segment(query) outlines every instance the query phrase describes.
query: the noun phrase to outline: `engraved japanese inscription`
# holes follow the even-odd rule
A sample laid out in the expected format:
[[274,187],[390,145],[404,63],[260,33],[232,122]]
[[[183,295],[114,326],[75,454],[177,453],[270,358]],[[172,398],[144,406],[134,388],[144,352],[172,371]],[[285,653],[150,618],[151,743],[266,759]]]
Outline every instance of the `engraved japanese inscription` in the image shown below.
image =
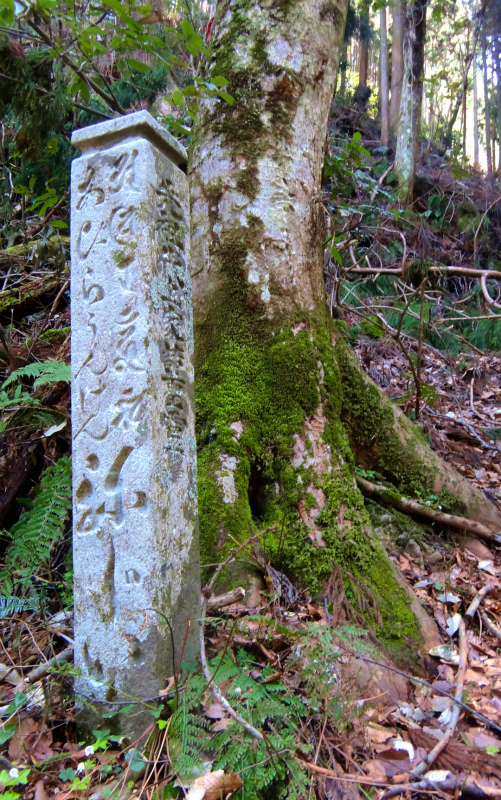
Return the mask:
[[[196,455],[194,438],[191,287],[189,271],[189,219],[186,177],[170,158],[180,164],[182,148],[144,111],[79,131],[73,142],[84,152],[72,166],[72,374],[74,505],[75,660],[82,673],[75,684],[82,697],[97,701],[152,697],[165,685],[179,652],[173,652],[167,621],[174,631],[174,648],[181,648],[189,618],[196,619],[199,603],[199,571],[196,514]],[[134,734],[141,728],[140,714],[121,726]]]

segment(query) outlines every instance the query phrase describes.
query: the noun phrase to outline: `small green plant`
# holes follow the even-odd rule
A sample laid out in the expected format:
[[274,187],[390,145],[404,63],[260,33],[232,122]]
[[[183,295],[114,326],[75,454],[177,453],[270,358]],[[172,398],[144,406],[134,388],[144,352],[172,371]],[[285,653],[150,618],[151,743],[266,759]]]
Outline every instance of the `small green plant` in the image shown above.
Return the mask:
[[[71,367],[62,361],[47,361],[30,363],[12,372],[0,387],[0,432],[3,432],[12,421],[15,415],[28,411],[32,417],[34,412],[38,417],[38,422],[44,424],[53,424],[56,417],[52,412],[43,409],[39,399],[34,396],[34,391],[41,386],[48,385],[61,381],[69,383],[71,379]],[[32,389],[28,390],[21,382],[25,378],[34,379]]]
[[4,769],[0,771],[0,800],[17,800],[17,798],[21,797],[21,794],[15,791],[5,790],[20,786],[26,786],[30,772],[29,769],[20,770],[14,767],[8,771]]
[[2,385],[1,389],[5,390],[7,387],[25,377],[34,378],[33,389],[37,389],[40,386],[62,381],[69,383],[71,379],[71,367],[64,362],[46,360],[42,362],[35,362],[24,366],[12,372]]
[[331,153],[326,156],[324,164],[324,174],[330,185],[332,199],[341,195],[348,197],[354,194],[356,179],[361,176],[356,175],[357,170],[362,168],[362,157],[371,158],[371,154],[359,143],[362,137],[360,132],[355,132],[352,139],[344,140],[340,143],[332,143]]
[[263,685],[263,681],[273,672],[267,665],[258,680],[250,675],[255,664],[246,652],[238,651],[236,663],[227,655],[213,659],[209,665],[217,685],[225,684],[225,692],[229,701],[249,723],[263,731],[264,741],[255,740],[238,722],[230,720],[228,725],[210,739],[207,721],[200,713],[200,701],[206,687],[206,681],[200,674],[189,677],[187,686],[179,698],[179,703],[172,716],[169,727],[170,751],[174,759],[174,772],[181,776],[191,776],[199,770],[209,751],[215,755],[213,770],[224,769],[227,773],[238,772],[243,782],[243,796],[259,798],[271,790],[274,797],[294,799],[303,796],[309,785],[308,775],[302,770],[294,755],[299,745],[298,730],[305,713],[305,704],[280,681]]
[[11,597],[14,591],[21,595],[33,593],[33,575],[38,571],[44,572],[45,576],[52,580],[50,564],[51,555],[54,545],[63,538],[71,510],[71,463],[70,458],[64,457],[44,472],[31,506],[23,511],[18,521],[4,535],[11,543],[6,552],[4,567],[0,571],[0,582],[5,604],[14,602]]

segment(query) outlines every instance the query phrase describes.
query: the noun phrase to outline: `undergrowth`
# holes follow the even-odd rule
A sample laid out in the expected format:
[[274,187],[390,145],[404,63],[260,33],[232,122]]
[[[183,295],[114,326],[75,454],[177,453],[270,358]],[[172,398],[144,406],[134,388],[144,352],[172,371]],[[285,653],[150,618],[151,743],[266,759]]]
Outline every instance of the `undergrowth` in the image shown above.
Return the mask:
[[[32,500],[26,501],[28,506],[8,532],[3,532],[3,538],[9,542],[0,574],[1,593],[0,610],[7,614],[10,603],[14,613],[20,602],[31,603],[40,592],[36,575],[41,578],[43,587],[54,580],[51,564],[51,558],[54,548],[64,537],[71,511],[71,462],[68,457],[64,457],[45,470]],[[18,597],[26,595],[32,599],[21,601]]]

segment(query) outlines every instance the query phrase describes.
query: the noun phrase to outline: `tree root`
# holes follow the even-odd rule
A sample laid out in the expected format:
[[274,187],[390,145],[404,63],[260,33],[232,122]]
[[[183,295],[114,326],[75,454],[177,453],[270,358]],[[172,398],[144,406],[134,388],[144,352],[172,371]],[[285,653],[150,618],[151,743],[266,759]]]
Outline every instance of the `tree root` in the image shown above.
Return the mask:
[[458,516],[446,513],[422,504],[401,495],[385,486],[373,484],[367,480],[357,475],[356,477],[357,483],[364,496],[371,498],[390,506],[409,515],[421,517],[461,531],[468,531],[490,542],[501,544],[501,533],[495,533],[482,523]]

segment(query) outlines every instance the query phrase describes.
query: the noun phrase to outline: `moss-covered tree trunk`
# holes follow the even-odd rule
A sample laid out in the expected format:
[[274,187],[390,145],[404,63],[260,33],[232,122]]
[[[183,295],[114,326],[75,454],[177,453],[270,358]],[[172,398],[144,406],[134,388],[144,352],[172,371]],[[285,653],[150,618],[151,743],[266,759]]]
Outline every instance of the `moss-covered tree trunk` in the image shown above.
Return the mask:
[[[321,203],[320,186],[326,127],[345,24],[347,0],[222,0],[217,6],[208,76],[226,75],[234,105],[209,99],[202,107],[191,152],[192,226],[200,525],[202,558],[211,564],[255,531],[278,522],[278,528],[264,538],[263,549],[274,565],[314,593],[322,591],[336,565],[343,573],[347,593],[355,602],[360,586],[382,615],[382,634],[394,642],[417,635],[414,618],[385,554],[372,529],[354,478],[352,444],[356,445],[357,426],[350,415],[352,405],[366,419],[361,435],[365,445],[381,444],[385,436],[392,442],[392,456],[387,459],[401,483],[426,485],[429,478],[424,457],[407,467],[408,445],[395,432],[391,409],[381,408],[381,395],[371,396],[356,360],[349,352],[341,329],[328,316],[323,291],[324,210]],[[232,570],[228,578],[241,581],[241,575]]]

